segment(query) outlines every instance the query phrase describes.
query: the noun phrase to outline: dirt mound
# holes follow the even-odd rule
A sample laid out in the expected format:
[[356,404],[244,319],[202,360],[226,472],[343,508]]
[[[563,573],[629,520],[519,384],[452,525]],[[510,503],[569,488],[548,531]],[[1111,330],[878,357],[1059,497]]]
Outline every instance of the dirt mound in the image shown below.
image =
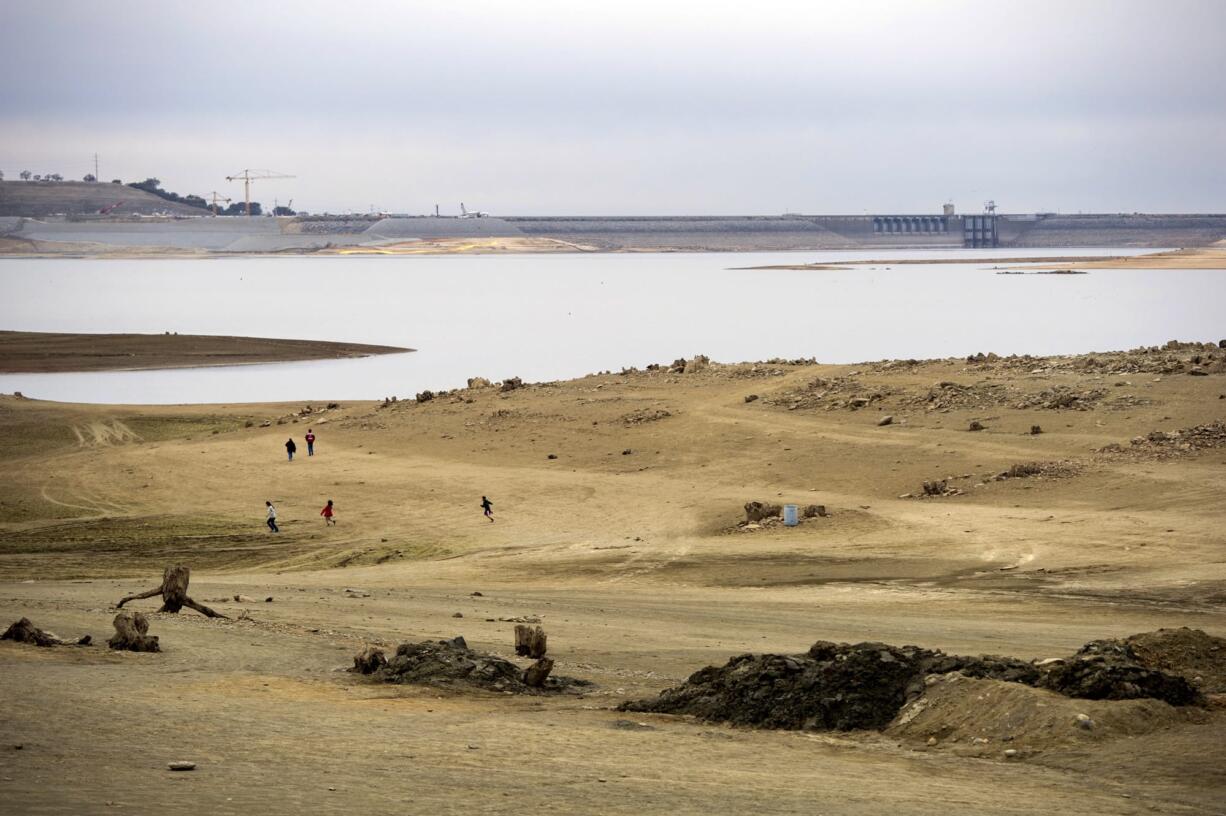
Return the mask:
[[1126,647],[1133,659],[1142,666],[1187,678],[1203,692],[1213,694],[1226,693],[1226,638],[1215,637],[1199,630],[1183,627],[1176,629],[1163,629],[1134,635],[1117,642]]
[[[618,710],[692,715],[705,720],[766,728],[824,730],[883,728],[936,677],[951,674],[1046,689],[1068,697],[1118,701],[1146,698],[1176,707],[1204,703],[1204,698],[1187,678],[1144,665],[1126,641],[1093,641],[1067,660],[1045,661],[1042,665],[1004,656],[958,656],[912,646],[898,647],[880,643],[838,644],[818,641],[804,655],[739,655],[721,667],[709,666],[691,675],[684,684],[663,691],[656,699],[624,702]],[[1195,665],[1201,676],[1219,677],[1226,668],[1226,650],[1221,650],[1217,640],[1194,630],[1164,630],[1132,637],[1156,660],[1164,659],[1182,665]]]
[[780,729],[845,730],[884,727],[906,701],[908,688],[916,680],[922,662],[932,653],[913,647],[895,647],[880,643],[838,644],[818,642],[804,655],[739,655],[722,667],[707,667],[694,674],[682,685],[665,691],[656,699],[623,703],[619,710],[629,711],[691,714],[705,720]]
[[1144,735],[1175,724],[1203,721],[1210,715],[1198,708],[1178,708],[1157,700],[1096,701],[1072,699],[1044,689],[998,680],[968,677],[959,673],[930,676],[924,693],[905,707],[884,731],[891,736],[944,747],[953,747],[960,752],[992,755],[1011,749],[1023,754],[1058,746],[1094,743],[1115,737]]
[[451,640],[401,644],[391,658],[385,660],[369,648],[355,658],[355,672],[366,674],[379,681],[402,684],[420,684],[454,688],[468,688],[527,694],[556,691],[588,683],[570,678],[550,677],[539,687],[526,682],[524,669],[507,660],[492,654],[469,649],[463,638],[458,637]]
[[1070,659],[1053,664],[1047,667],[1040,682],[1041,686],[1070,697],[1106,700],[1121,700],[1147,698],[1159,699],[1174,705],[1189,705],[1203,702],[1203,697],[1187,678],[1148,668],[1138,663],[1127,646],[1117,641],[1104,640],[1089,643]]
[[740,655],[721,667],[707,667],[692,675],[683,685],[665,691],[656,699],[623,703],[619,710],[645,712],[690,714],[706,720],[776,729],[839,730],[881,728],[891,721],[905,702],[923,690],[923,677],[927,672],[965,670],[978,676],[1008,679],[1037,676],[1037,668],[1013,658],[951,656],[913,646],[898,647],[880,643],[837,644],[819,640],[804,655]]

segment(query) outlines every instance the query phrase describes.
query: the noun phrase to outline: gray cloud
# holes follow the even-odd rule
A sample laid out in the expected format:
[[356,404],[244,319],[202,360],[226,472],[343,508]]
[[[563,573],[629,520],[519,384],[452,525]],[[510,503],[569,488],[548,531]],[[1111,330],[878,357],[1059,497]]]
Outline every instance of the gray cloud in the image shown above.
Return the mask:
[[158,176],[178,191],[228,190],[222,176],[246,166],[273,167],[299,176],[258,190],[310,209],[428,210],[436,200],[507,213],[650,213],[931,210],[951,196],[967,209],[992,196],[1010,210],[1223,210],[1226,54],[1217,41],[1226,26],[1226,5],[1215,2],[1029,2],[701,3],[403,2],[164,3],[62,2],[5,6],[0,33],[0,168],[83,173],[94,149],[104,154],[104,176]]

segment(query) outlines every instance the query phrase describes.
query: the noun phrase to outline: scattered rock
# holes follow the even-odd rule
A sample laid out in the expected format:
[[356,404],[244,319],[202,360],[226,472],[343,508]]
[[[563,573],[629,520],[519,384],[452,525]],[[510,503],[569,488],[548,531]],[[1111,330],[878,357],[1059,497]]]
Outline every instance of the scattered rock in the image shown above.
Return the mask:
[[969,423],[968,430],[971,431],[981,431],[987,429],[982,423],[977,420],[973,420]]
[[744,403],[751,403],[759,399],[759,395],[755,394],[749,394],[744,397]]
[[1030,435],[1038,435],[1043,433],[1041,426],[1036,424],[1030,427]]
[[462,613],[460,612],[456,612],[452,614],[452,618],[462,618],[464,617]]
[[502,392],[510,392],[523,387],[523,383],[520,377],[512,377],[505,380],[501,383],[500,390]]
[[554,460],[558,459],[558,455],[552,453],[548,454],[546,458],[549,460]]
[[434,391],[426,390],[425,391],[418,393],[415,398],[418,403],[424,403],[433,400],[435,397]]
[[877,426],[885,426],[892,425],[894,421],[893,415],[887,415],[881,418],[876,422]]
[[193,771],[196,767],[196,763],[188,761],[176,761],[168,763],[168,769],[172,771]]

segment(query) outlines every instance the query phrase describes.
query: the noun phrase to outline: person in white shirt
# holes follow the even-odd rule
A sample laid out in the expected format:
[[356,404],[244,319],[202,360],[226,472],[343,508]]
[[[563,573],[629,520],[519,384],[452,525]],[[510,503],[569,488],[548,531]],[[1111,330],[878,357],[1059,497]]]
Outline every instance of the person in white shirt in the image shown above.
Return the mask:
[[278,533],[279,529],[276,522],[276,510],[270,501],[266,501],[267,513],[267,524],[271,532]]

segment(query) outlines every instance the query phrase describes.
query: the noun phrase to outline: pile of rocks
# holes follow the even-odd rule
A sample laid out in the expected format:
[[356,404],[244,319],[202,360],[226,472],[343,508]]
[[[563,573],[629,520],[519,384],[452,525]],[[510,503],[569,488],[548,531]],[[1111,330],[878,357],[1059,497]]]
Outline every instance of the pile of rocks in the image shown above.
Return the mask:
[[1025,395],[1013,403],[1013,407],[1019,409],[1071,410],[1093,410],[1095,406],[1108,392],[1103,389],[1094,389],[1078,390],[1071,387],[1061,385],[1035,393]]
[[1226,423],[1217,421],[1170,432],[1155,430],[1144,436],[1134,437],[1127,448],[1115,442],[1100,449],[1096,452],[1106,458],[1149,459],[1166,459],[1193,454],[1201,450],[1226,447]]
[[620,417],[620,421],[626,426],[630,426],[654,422],[671,417],[672,415],[670,411],[660,408],[641,408],[630,412]]
[[893,389],[882,387],[874,388],[867,386],[857,378],[851,375],[831,378],[817,378],[801,388],[782,392],[763,401],[790,410],[802,410],[823,409],[828,411],[839,410],[860,410],[883,402],[896,393]]

